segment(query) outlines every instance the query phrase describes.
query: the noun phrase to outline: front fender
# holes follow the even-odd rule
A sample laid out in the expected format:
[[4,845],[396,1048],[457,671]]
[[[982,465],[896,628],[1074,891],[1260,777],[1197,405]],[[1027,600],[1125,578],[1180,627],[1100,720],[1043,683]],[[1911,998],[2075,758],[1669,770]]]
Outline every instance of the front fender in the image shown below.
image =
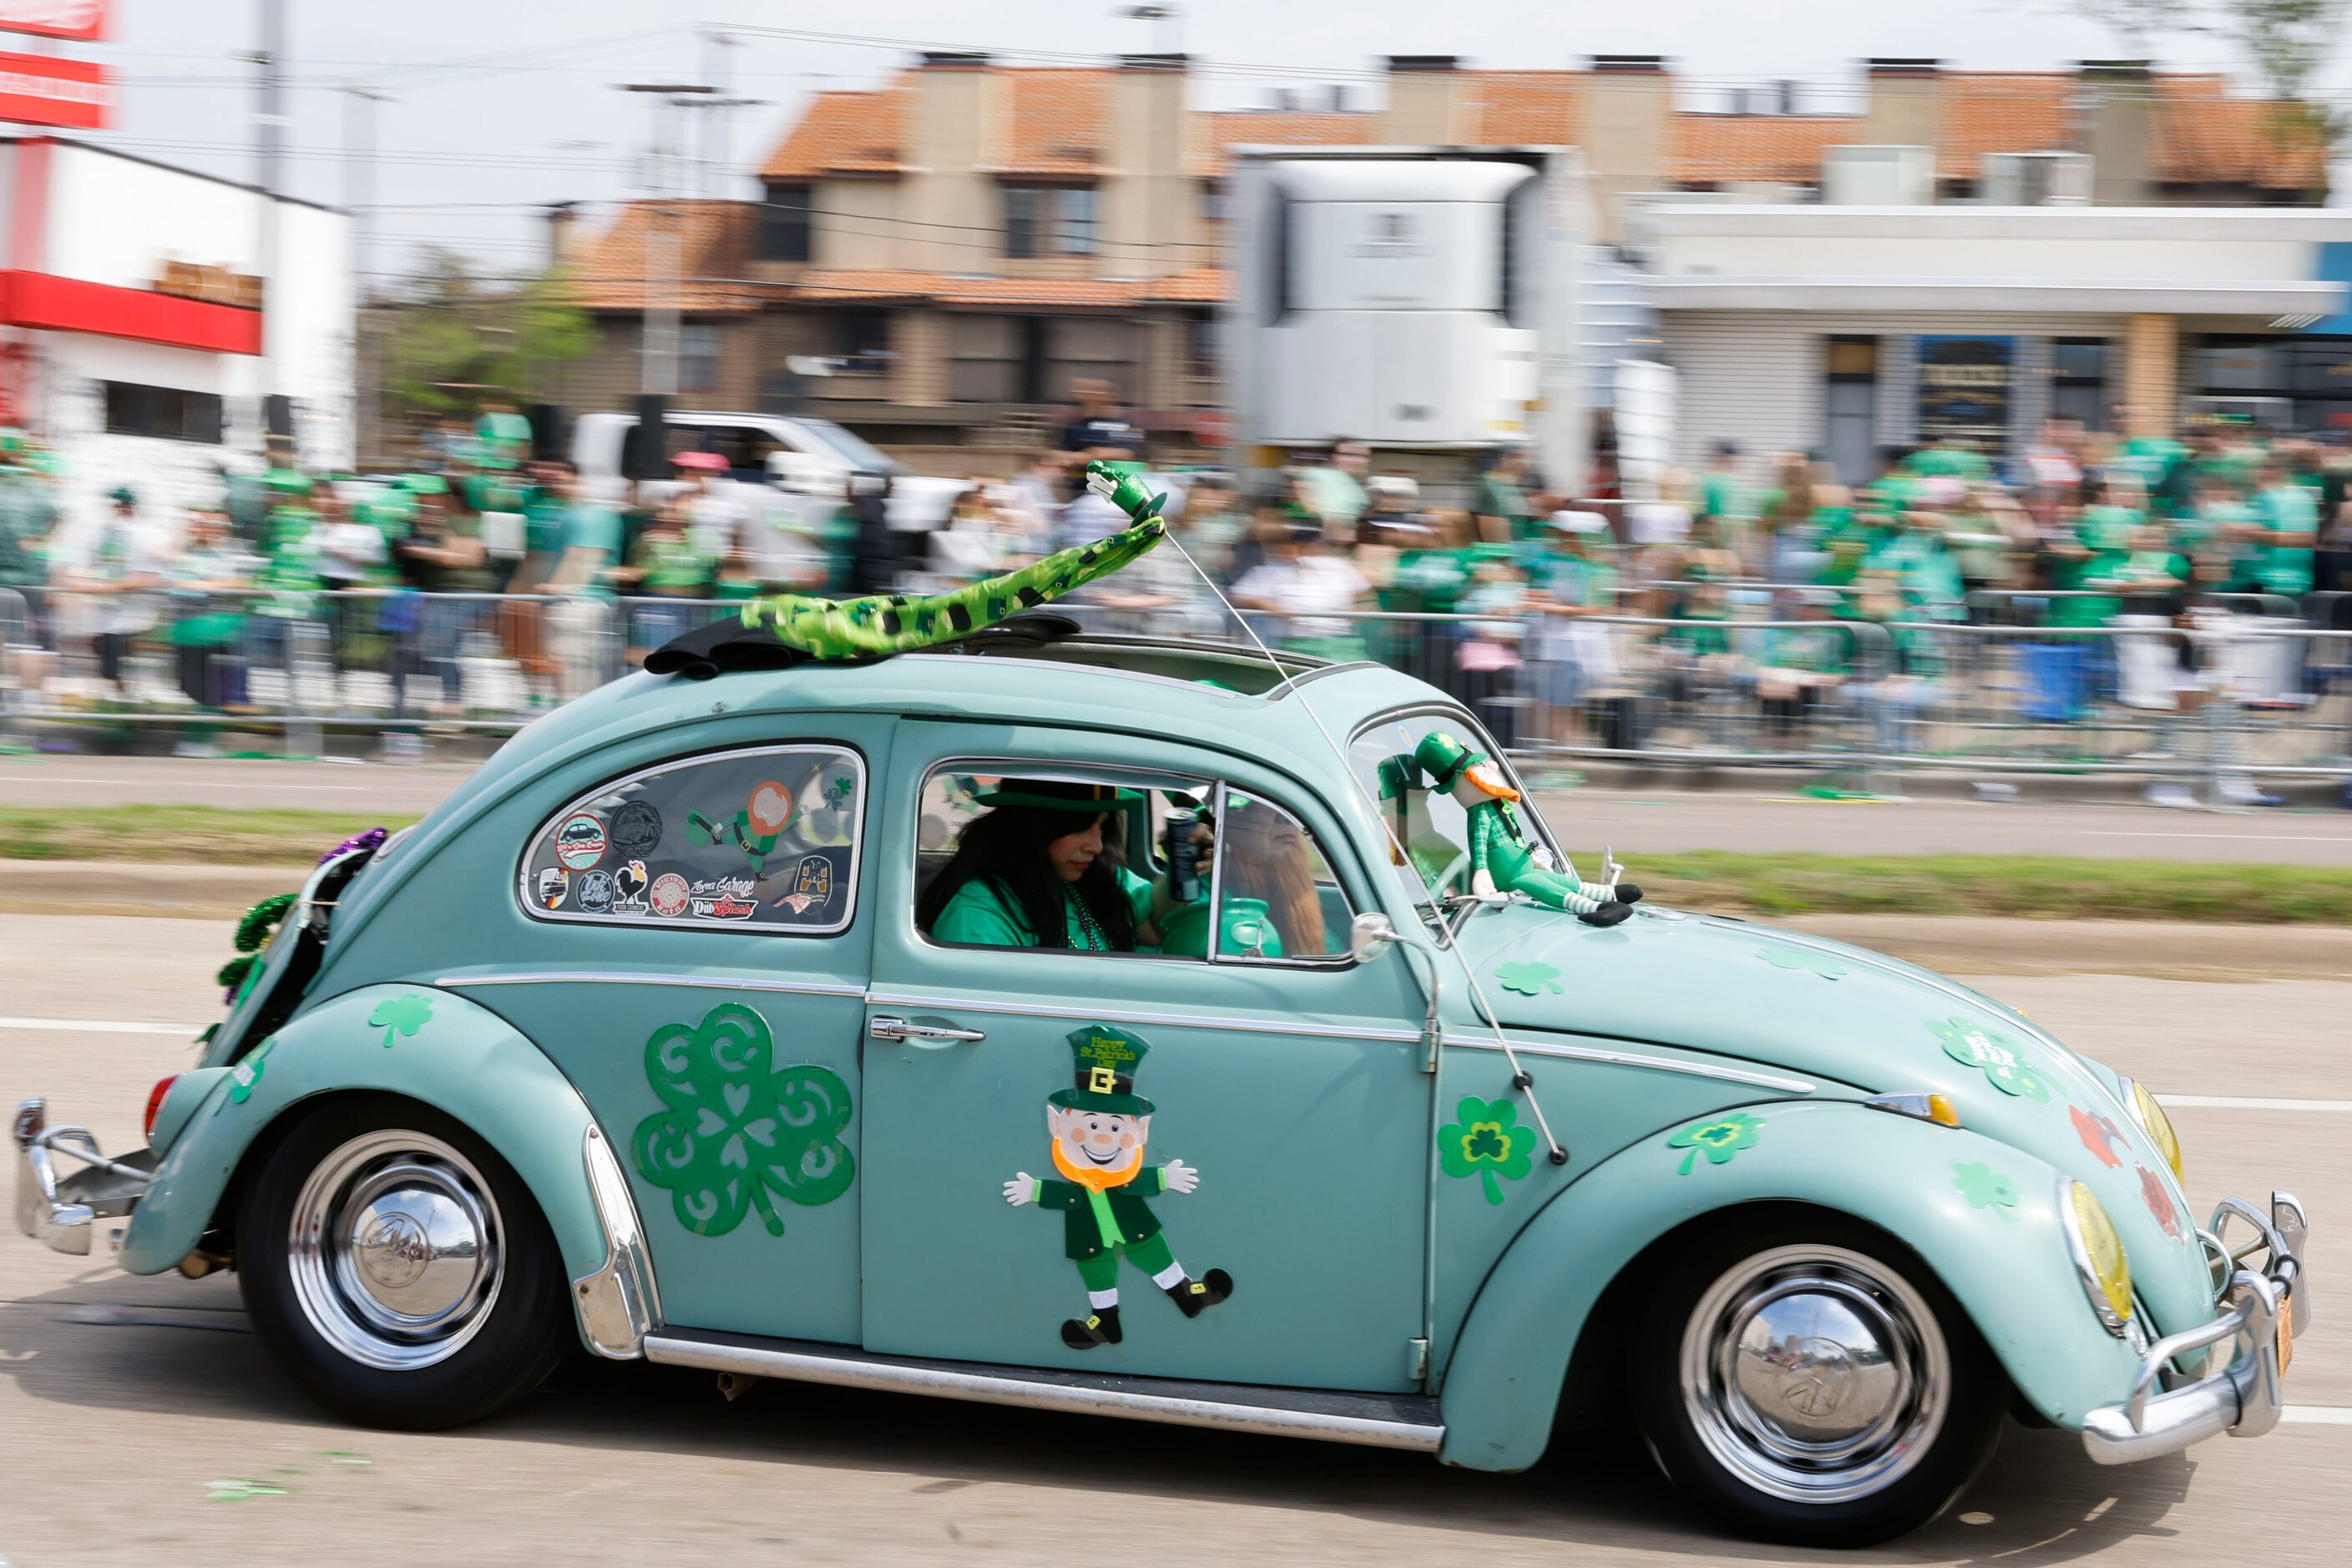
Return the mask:
[[615,1255],[635,1246],[634,1214],[613,1215],[614,1183],[591,1183],[602,1133],[574,1087],[534,1044],[500,1017],[457,994],[429,987],[394,984],[362,987],[307,1009],[214,1083],[166,1152],[124,1236],[119,1262],[129,1272],[150,1275],[172,1268],[194,1249],[260,1134],[302,1103],[331,1091],[370,1090],[401,1094],[432,1106],[472,1129],[512,1167],[537,1201],[559,1247],[568,1277],[581,1281],[609,1273]]
[[[1548,1443],[1570,1355],[1596,1302],[1624,1268],[1657,1239],[1685,1223],[1734,1205],[1795,1201],[1845,1214],[1891,1233],[1915,1250],[1964,1310],[2028,1402],[2054,1423],[2078,1427],[2087,1411],[2126,1396],[2139,1356],[2098,1323],[2074,1270],[2057,1206],[2059,1171],[1991,1138],[1843,1102],[1776,1103],[1749,1108],[1761,1123],[1755,1142],[1719,1164],[1678,1147],[1655,1135],[1622,1151],[1565,1190],[1521,1231],[1496,1265],[1465,1323],[1443,1384],[1444,1461],[1478,1469],[1514,1470],[1533,1464]],[[1956,1184],[1956,1166],[1977,1162],[2011,1180],[2015,1206],[1974,1207]]]

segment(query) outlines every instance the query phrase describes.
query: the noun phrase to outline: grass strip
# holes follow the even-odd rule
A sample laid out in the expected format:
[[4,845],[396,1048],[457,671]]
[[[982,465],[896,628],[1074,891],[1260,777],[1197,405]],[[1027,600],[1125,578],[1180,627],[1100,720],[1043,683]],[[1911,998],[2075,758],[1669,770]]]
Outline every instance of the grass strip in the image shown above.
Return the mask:
[[[1742,914],[1871,913],[2195,921],[2242,924],[2352,924],[2352,868],[2078,858],[1956,855],[1863,857],[1691,851],[1633,857],[1631,874],[1655,901],[1679,907]],[[185,864],[310,867],[324,849],[372,826],[400,826],[414,818],[301,809],[253,810],[194,805],[125,805],[90,808],[0,807],[0,858],[142,861]]]
[[303,809],[245,809],[211,806],[134,805],[101,807],[0,807],[0,859],[131,861],[181,864],[309,867],[339,842],[374,825],[396,828],[416,819],[413,816],[363,816],[342,812]]

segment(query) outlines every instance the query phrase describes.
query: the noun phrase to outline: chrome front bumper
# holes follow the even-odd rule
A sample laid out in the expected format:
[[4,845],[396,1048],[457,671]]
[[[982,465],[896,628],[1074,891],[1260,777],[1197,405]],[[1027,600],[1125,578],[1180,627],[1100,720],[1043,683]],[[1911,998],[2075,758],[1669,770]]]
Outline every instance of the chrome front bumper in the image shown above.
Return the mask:
[[[2279,1344],[2282,1314],[2287,1321],[2290,1339],[2304,1332],[2309,1319],[2309,1296],[2303,1256],[2307,1231],[2307,1215],[2293,1194],[2273,1192],[2268,1217],[2244,1200],[2226,1199],[2214,1212],[2211,1229],[2201,1234],[2220,1280],[2228,1269],[2226,1285],[2216,1294],[2226,1310],[2210,1323],[2168,1336],[2147,1350],[2126,1403],[2091,1410],[2081,1431],[2088,1457],[2100,1464],[2124,1464],[2170,1453],[2221,1433],[2242,1437],[2264,1435],[2278,1423],[2284,1405]],[[2233,1221],[2252,1228],[2254,1237],[2234,1252],[2226,1242]],[[2256,1268],[2242,1266],[2258,1252],[2266,1254]],[[2195,1374],[2182,1369],[2183,1359],[2202,1368]]]
[[[16,1152],[14,1211],[17,1229],[59,1252],[78,1256],[89,1255],[96,1219],[128,1215],[144,1194],[158,1161],[152,1152],[143,1149],[120,1158],[104,1156],[92,1132],[77,1125],[48,1126],[44,1100],[37,1098],[22,1101],[16,1110],[12,1129]],[[60,1178],[56,1166],[59,1154],[79,1161],[82,1168]]]

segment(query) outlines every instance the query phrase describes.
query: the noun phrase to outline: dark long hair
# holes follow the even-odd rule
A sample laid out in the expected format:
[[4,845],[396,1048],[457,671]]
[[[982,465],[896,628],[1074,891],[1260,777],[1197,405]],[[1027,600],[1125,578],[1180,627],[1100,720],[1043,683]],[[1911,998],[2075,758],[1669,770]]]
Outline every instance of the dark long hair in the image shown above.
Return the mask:
[[1116,811],[1103,814],[1104,849],[1074,884],[1065,883],[1048,860],[1047,847],[1055,839],[1084,829],[1087,817],[1080,811],[1006,805],[975,818],[963,828],[951,858],[918,900],[917,925],[928,932],[958,890],[967,882],[979,881],[993,889],[1034,932],[1041,948],[1069,948],[1064,891],[1079,900],[1099,927],[1111,951],[1132,951],[1137,943],[1134,908],[1121,888],[1118,872],[1122,862],[1123,816]]

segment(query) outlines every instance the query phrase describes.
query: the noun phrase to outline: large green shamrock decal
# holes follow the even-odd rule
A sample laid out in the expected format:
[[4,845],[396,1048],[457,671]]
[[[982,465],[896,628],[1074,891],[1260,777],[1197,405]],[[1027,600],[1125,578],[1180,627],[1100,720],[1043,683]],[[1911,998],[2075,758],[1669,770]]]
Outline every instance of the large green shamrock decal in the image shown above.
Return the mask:
[[1548,963],[1535,961],[1506,963],[1496,969],[1497,980],[1504,988],[1531,996],[1538,995],[1547,989],[1553,994],[1563,994],[1563,987],[1558,983],[1561,971]]
[[2000,1032],[1970,1024],[1965,1019],[1955,1016],[1948,1019],[1929,1021],[1927,1027],[1942,1040],[1946,1053],[1958,1062],[1982,1068],[1990,1083],[2005,1093],[2047,1102],[2051,1090],[2025,1061],[2019,1043]]
[[1507,1100],[1487,1101],[1471,1095],[1458,1103],[1455,1123],[1439,1128],[1437,1137],[1443,1172],[1450,1177],[1467,1178],[1475,1173],[1481,1177],[1486,1202],[1498,1205],[1506,1200],[1496,1176],[1516,1180],[1526,1177],[1531,1168],[1534,1131],[1517,1125],[1516,1107]]
[[431,1016],[431,1002],[428,997],[414,993],[383,1000],[373,1011],[369,1019],[370,1027],[384,1028],[386,1033],[383,1043],[385,1048],[392,1048],[398,1036],[414,1037]]
[[215,1106],[212,1115],[216,1116],[230,1103],[242,1104],[247,1101],[259,1084],[266,1070],[268,1055],[276,1041],[273,1035],[231,1068],[229,1091],[226,1099]]
[[851,1093],[838,1074],[814,1063],[772,1068],[772,1039],[763,1018],[744,1005],[730,1003],[711,1007],[698,1026],[674,1022],[656,1030],[646,1042],[646,1065],[650,1084],[666,1107],[639,1122],[631,1142],[635,1166],[648,1183],[672,1190],[676,1216],[688,1230],[700,1236],[727,1235],[755,1207],[772,1236],[785,1232],[769,1194],[805,1206],[827,1204],[849,1189],[856,1173],[852,1152],[839,1140],[852,1115]]
[[1701,1152],[1713,1165],[1729,1163],[1739,1150],[1750,1147],[1756,1142],[1758,1131],[1763,1124],[1762,1119],[1735,1111],[1729,1115],[1685,1128],[1668,1139],[1669,1147],[1689,1149],[1678,1167],[1678,1174],[1690,1174]]
[[2005,1222],[2013,1223],[2012,1210],[2020,1199],[2011,1178],[1996,1172],[1983,1163],[1963,1162],[1954,1165],[1954,1184],[1971,1206],[1979,1209],[1990,1207]]
[[1834,982],[1848,973],[1844,965],[1830,956],[1805,949],[1774,945],[1759,949],[1757,956],[1780,969],[1813,973]]

